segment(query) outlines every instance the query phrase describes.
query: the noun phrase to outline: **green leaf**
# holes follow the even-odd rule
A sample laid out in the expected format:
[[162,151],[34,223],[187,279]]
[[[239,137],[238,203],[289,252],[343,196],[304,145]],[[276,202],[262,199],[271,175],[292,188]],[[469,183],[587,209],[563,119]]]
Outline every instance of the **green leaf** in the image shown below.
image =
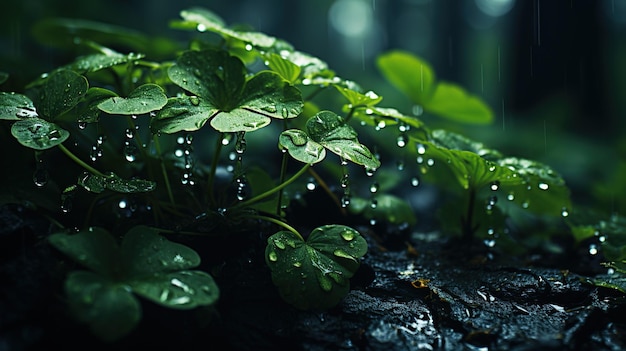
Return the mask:
[[438,129],[431,132],[431,140],[436,144],[445,148],[463,151],[470,151],[486,159],[493,161],[500,160],[503,156],[499,151],[492,149],[486,147],[483,143],[477,142],[459,134],[445,130]]
[[58,18],[49,18],[38,22],[33,27],[32,32],[37,41],[46,45],[62,48],[75,48],[77,44],[93,42],[103,45],[124,45],[142,51],[148,46],[148,39],[140,32],[126,28],[109,24],[80,19]]
[[334,86],[348,101],[350,105],[354,106],[367,107],[371,107],[377,104],[382,101],[382,97],[371,91],[366,92],[364,95],[359,92],[342,86],[334,85]]
[[362,214],[365,218],[385,221],[392,224],[405,224],[414,225],[416,222],[415,211],[406,201],[396,196],[389,194],[378,194],[369,199],[356,197],[351,198],[350,204],[348,208],[351,213],[358,214]]
[[267,63],[270,69],[274,71],[280,75],[284,79],[294,85],[297,82],[301,72],[301,67],[277,54],[273,53],[269,53],[266,57]]
[[7,120],[19,120],[25,118],[39,117],[31,99],[24,95],[14,93],[0,92],[0,119]]
[[326,155],[326,151],[323,146],[310,139],[304,131],[296,129],[290,129],[282,132],[279,137],[279,147],[282,149],[286,149],[293,158],[303,163],[312,164],[322,161]]
[[27,147],[37,150],[45,150],[56,146],[64,142],[70,135],[68,131],[63,129],[55,124],[39,118],[29,118],[17,121],[11,126],[11,134],[17,139],[19,143]]
[[276,233],[269,238],[265,254],[267,263],[271,270],[273,280],[284,300],[297,308],[305,310],[316,309],[327,309],[334,306],[341,301],[349,291],[349,279],[354,275],[360,264],[359,258],[367,253],[367,243],[356,230],[346,226],[338,225],[328,225],[314,229],[306,242],[292,232],[284,231]]
[[385,78],[396,88],[408,97],[416,104],[423,105],[429,100],[435,89],[435,74],[431,67],[427,62],[416,56],[410,53],[402,51],[391,51],[381,55],[377,59],[377,64],[379,69]]
[[517,174],[520,181],[502,188],[515,198],[513,201],[529,211],[536,213],[554,216],[561,216],[563,211],[571,208],[570,191],[561,176],[550,167],[544,164],[538,162],[520,158],[508,157],[498,161],[499,166],[509,169]]
[[161,87],[155,84],[147,84],[141,85],[131,92],[127,98],[116,97],[112,97],[98,104],[98,108],[103,111],[110,114],[131,115],[136,115],[145,114],[155,110],[158,110],[167,104],[167,97]]
[[187,22],[186,25],[192,24],[199,32],[212,31],[226,37],[234,38],[258,47],[265,48],[271,48],[276,42],[276,38],[264,34],[259,32],[245,32],[233,30],[225,27],[224,21],[212,12],[203,8],[197,7],[181,11],[180,16]]
[[140,321],[142,313],[139,301],[135,298],[127,285],[116,283],[95,273],[84,271],[70,272],[65,282],[65,291],[69,307],[75,318],[81,322],[89,324],[91,331],[103,341],[112,342],[120,339],[131,332]]
[[33,94],[32,99],[40,114],[40,117],[52,121],[58,116],[68,111],[78,104],[88,90],[88,83],[86,78],[70,70],[59,70],[53,72],[44,79],[42,84],[33,88]]
[[90,87],[82,100],[78,103],[76,107],[69,112],[59,117],[58,119],[81,123],[93,123],[98,122],[101,111],[98,107],[98,104],[112,97],[118,96],[117,94],[107,89],[96,87]]
[[211,276],[204,272],[200,271],[180,271],[176,272],[162,273],[144,277],[140,279],[132,281],[130,284],[136,293],[156,303],[170,308],[181,309],[191,309],[200,306],[206,306],[215,303],[219,297],[219,289]]
[[110,50],[104,53],[93,54],[79,57],[72,63],[66,66],[63,66],[63,68],[72,70],[80,74],[94,72],[122,64],[136,61],[144,57],[144,55],[135,53],[123,54]]
[[256,130],[264,127],[270,124],[271,120],[269,117],[260,114],[256,112],[238,108],[228,112],[219,112],[210,122],[210,124],[215,130],[226,133],[239,132],[247,132]]
[[301,112],[303,107],[303,102],[300,90],[290,84],[276,73],[268,71],[261,71],[247,81],[238,105],[242,108],[254,111],[260,114],[279,119],[293,118],[298,116]]
[[380,127],[382,122],[382,126],[394,125],[399,123],[403,123],[407,126],[419,129],[423,127],[424,123],[416,117],[403,114],[393,108],[389,108],[374,106],[363,109],[356,109],[353,115],[356,118],[370,125]]
[[170,98],[164,108],[157,112],[155,116],[151,121],[151,128],[154,133],[163,133],[170,134],[182,131],[194,131],[203,127],[205,123],[219,111],[215,106],[196,96],[183,96],[185,97]]
[[117,244],[113,237],[105,230],[97,227],[81,230],[74,234],[69,234],[64,232],[60,232],[50,235],[48,239],[51,245],[81,265],[99,274],[112,279],[118,273],[118,263],[119,249]]
[[159,230],[146,226],[140,225],[132,228],[127,232],[122,243],[121,250],[121,260],[127,276],[136,279],[146,276],[150,276],[155,273],[164,273],[184,270],[196,267],[200,264],[200,257],[194,250],[184,245],[172,242],[159,235]]
[[422,103],[424,110],[458,122],[480,124],[488,124],[493,122],[493,112],[482,100],[475,96],[470,95],[462,88],[454,84],[439,82],[430,98]]
[[[298,116],[302,110],[303,104],[300,91],[275,72],[263,71],[256,74],[246,81],[245,68],[241,60],[223,51],[205,50],[205,51],[186,51],[168,71],[171,80],[182,88],[196,95],[190,103],[196,107],[189,107],[187,103],[169,102],[153,122],[153,130],[171,133],[183,130],[196,130],[202,127],[208,119],[212,118],[210,123],[213,128],[221,132],[246,132],[263,128],[271,122],[270,118],[292,118]],[[204,109],[209,113],[202,113]]]
[[238,58],[229,55],[227,51],[209,50],[202,51],[185,51],[168,70],[168,75],[173,82],[182,88],[206,100],[218,109],[228,111],[236,107],[244,86],[246,70],[244,65]]
[[330,111],[321,111],[309,119],[306,124],[308,134],[311,139],[342,158],[364,166],[368,169],[376,169],[380,167],[380,163],[367,147],[358,142],[356,131],[350,126],[346,124],[340,116]]
[[82,186],[85,190],[95,193],[100,193],[108,189],[109,190],[121,193],[133,193],[150,192],[156,188],[156,183],[152,181],[140,179],[123,179],[111,172],[103,176],[85,172],[78,178],[78,185]]

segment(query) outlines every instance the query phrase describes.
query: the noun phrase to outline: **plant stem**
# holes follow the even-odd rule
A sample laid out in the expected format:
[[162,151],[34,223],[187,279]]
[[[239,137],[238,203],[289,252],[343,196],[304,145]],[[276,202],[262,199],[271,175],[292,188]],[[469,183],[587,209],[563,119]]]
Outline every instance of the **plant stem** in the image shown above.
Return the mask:
[[301,176],[305,172],[310,168],[311,164],[306,164],[295,174],[290,178],[284,182],[277,186],[263,193],[244,201],[238,203],[231,208],[239,208],[244,207],[259,201],[270,196],[275,193],[281,190]]
[[[280,177],[280,181],[281,185],[284,181],[284,180],[286,173],[288,157],[286,152],[283,152],[282,159]],[[280,189],[278,193],[278,198],[276,210],[276,215],[280,216],[281,210],[281,206],[283,194],[283,189]]]
[[304,239],[302,235],[294,228],[286,223],[282,221],[272,217],[260,215],[247,215],[246,217],[259,219],[262,220],[270,222],[278,225],[284,228],[298,236],[300,239],[304,241]]
[[107,178],[108,176],[89,165],[87,164],[79,158],[63,145],[59,143],[58,147],[71,159],[79,165],[84,168],[91,173],[98,176],[102,177]]
[[158,137],[155,133],[153,139],[155,145],[155,149],[160,161],[160,165],[162,173],[166,187],[168,195],[169,198],[172,205],[175,205],[174,197],[169,179],[166,168],[165,169],[165,164],[163,160],[160,144]]

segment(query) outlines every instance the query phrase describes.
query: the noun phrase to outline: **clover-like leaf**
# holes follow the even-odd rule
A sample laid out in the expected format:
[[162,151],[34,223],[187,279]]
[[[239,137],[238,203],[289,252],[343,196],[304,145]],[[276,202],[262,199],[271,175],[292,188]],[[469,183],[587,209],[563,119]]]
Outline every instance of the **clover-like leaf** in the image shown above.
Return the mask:
[[63,232],[51,234],[48,241],[62,252],[92,271],[78,271],[70,273],[65,283],[66,292],[71,309],[79,320],[89,324],[94,333],[104,340],[111,341],[117,340],[130,332],[141,319],[141,306],[132,293],[140,295],[158,304],[171,308],[186,309],[213,304],[219,298],[219,290],[212,277],[204,272],[188,270],[199,265],[200,259],[197,253],[189,247],[167,240],[158,234],[158,230],[147,226],[135,226],[126,233],[120,247],[108,232],[99,228],[92,228],[73,234]]
[[25,118],[37,117],[38,115],[31,99],[24,95],[15,93],[0,92],[0,119],[9,120],[19,120]]
[[313,229],[306,242],[294,233],[286,231],[280,231],[269,238],[265,253],[266,261],[272,272],[272,279],[284,300],[297,308],[306,310],[313,309],[323,310],[334,306],[349,292],[349,279],[354,275],[360,264],[360,258],[367,253],[367,243],[357,231],[349,227],[340,225],[327,225]]
[[89,271],[75,271],[70,272],[64,284],[64,288],[71,313],[79,321],[89,325],[92,333],[102,340],[109,342],[116,341],[131,332],[139,322],[142,314],[140,302],[134,297],[127,285],[118,284],[103,276]]
[[303,104],[300,91],[275,72],[263,71],[246,80],[244,66],[241,60],[223,51],[207,50],[203,51],[186,51],[168,71],[171,80],[180,87],[194,94],[192,101],[170,101],[154,118],[151,125],[155,132],[173,133],[184,130],[191,131],[199,129],[211,118],[211,127],[221,132],[246,132],[256,130],[267,126],[273,118],[283,119],[297,117],[302,110]]
[[101,228],[94,227],[83,230],[75,234],[59,233],[52,234],[48,239],[51,245],[83,266],[101,275],[108,277],[112,277],[119,273],[118,263],[119,249],[115,240],[108,232]]
[[[423,128],[424,124],[421,120],[413,116],[406,115],[393,108],[390,108],[375,106],[357,109],[354,112],[353,117],[359,119],[367,124],[379,127],[384,127],[389,125],[393,125],[401,123],[405,124],[405,131],[412,127],[419,129]],[[426,137],[426,134],[421,136]]]
[[93,123],[97,122],[102,111],[98,108],[98,104],[110,98],[118,96],[117,94],[110,90],[97,87],[90,87],[83,98],[70,113],[64,114],[58,118],[62,120],[67,120],[71,122],[86,123]]
[[376,169],[380,166],[380,162],[370,151],[367,147],[359,143],[356,132],[351,126],[347,125],[341,117],[330,111],[321,111],[309,119],[306,124],[307,132],[311,139],[342,158],[364,166],[368,169]]
[[111,97],[102,102],[97,105],[99,109],[109,114],[132,115],[146,114],[152,111],[158,110],[167,104],[167,97],[161,87],[155,84],[148,83],[140,86],[131,92],[127,98],[117,97]]
[[68,131],[55,124],[39,118],[30,118],[17,121],[11,126],[11,134],[17,139],[19,143],[27,147],[37,150],[45,150],[56,146],[64,142],[70,135]]
[[55,71],[44,78],[43,83],[32,88],[32,94],[30,94],[34,104],[36,106],[41,118],[52,121],[60,115],[76,106],[88,89],[88,83],[86,78],[73,71],[64,69]]
[[156,183],[152,181],[134,178],[132,179],[123,179],[114,173],[112,172],[105,175],[99,175],[85,172],[78,178],[78,185],[82,186],[85,190],[95,193],[100,193],[106,190],[109,190],[121,193],[131,193],[150,192],[156,188]]
[[195,251],[184,245],[172,242],[159,235],[158,229],[145,226],[135,226],[128,231],[121,246],[121,257],[122,263],[128,276],[140,277],[153,275],[155,273],[180,271],[196,267],[200,264],[200,257]]
[[323,160],[326,155],[326,151],[324,147],[318,143],[310,139],[304,131],[296,129],[290,129],[282,132],[279,137],[279,147],[282,149],[286,149],[293,158],[304,163],[311,164],[317,163]]

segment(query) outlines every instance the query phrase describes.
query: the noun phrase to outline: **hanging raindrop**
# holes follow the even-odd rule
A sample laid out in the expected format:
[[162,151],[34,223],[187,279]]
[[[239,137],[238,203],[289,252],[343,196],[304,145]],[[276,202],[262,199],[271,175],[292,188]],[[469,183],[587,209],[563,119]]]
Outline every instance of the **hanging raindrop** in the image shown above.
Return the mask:
[[242,154],[245,152],[246,148],[245,132],[238,132],[237,134],[235,146],[235,150],[238,154]]
[[44,164],[41,151],[35,153],[36,164],[36,168],[33,174],[33,181],[37,187],[42,187],[46,185],[49,179],[49,174]]
[[418,177],[412,177],[411,180],[411,184],[413,187],[417,187],[418,186],[420,182]]

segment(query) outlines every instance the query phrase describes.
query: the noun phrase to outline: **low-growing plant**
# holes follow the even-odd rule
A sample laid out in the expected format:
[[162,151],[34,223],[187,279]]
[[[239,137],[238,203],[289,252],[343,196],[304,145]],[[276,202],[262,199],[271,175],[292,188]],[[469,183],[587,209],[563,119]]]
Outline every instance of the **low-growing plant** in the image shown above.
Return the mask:
[[[323,189],[337,205],[335,211],[393,224],[414,225],[419,218],[402,195],[402,190],[428,181],[455,198],[442,208],[442,228],[453,237],[489,243],[506,234],[505,222],[517,209],[560,218],[572,210],[568,190],[562,178],[548,166],[535,161],[508,156],[452,131],[429,128],[420,118],[421,112],[463,123],[490,123],[494,118],[488,105],[455,84],[438,81],[430,65],[410,52],[393,51],[381,55],[376,63],[384,77],[418,107],[416,114],[381,106],[382,96],[334,73],[323,60],[299,51],[283,40],[258,32],[235,29],[207,9],[195,8],[182,11],[171,27],[196,32],[185,48],[171,41],[154,45],[168,50],[156,50],[148,39],[105,24],[82,21],[48,20],[36,25],[34,34],[51,44],[79,51],[76,60],[41,75],[19,92],[0,92],[0,118],[9,122],[11,135],[21,146],[20,157],[36,156],[33,177],[37,190],[4,197],[3,202],[27,203],[47,214],[59,227],[49,238],[51,244],[89,270],[69,273],[65,286],[70,308],[102,338],[113,341],[131,331],[142,315],[133,293],[170,308],[210,306],[218,301],[219,287],[209,274],[191,269],[200,265],[200,255],[188,247],[165,239],[163,235],[201,235],[214,240],[266,230],[259,222],[281,228],[266,238],[265,261],[280,295],[295,308],[321,310],[337,305],[349,291],[351,280],[368,248],[366,239],[353,227],[320,219],[308,234],[287,218],[293,201],[302,201],[299,188],[304,182]],[[401,155],[401,162],[383,162],[386,155]],[[121,53],[110,47],[129,47],[137,52]],[[368,184],[357,188],[361,169]]]

